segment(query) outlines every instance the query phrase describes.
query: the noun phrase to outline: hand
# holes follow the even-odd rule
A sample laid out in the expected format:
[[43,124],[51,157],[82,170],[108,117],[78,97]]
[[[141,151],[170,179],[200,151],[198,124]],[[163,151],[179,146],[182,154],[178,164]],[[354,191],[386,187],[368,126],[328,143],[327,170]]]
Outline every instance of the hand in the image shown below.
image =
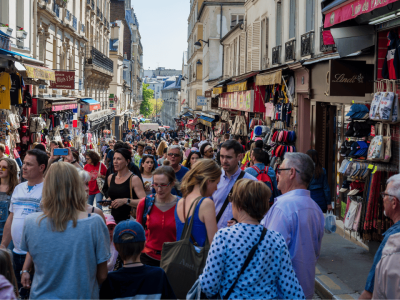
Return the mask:
[[327,207],[327,211],[332,211],[332,206],[330,203]]
[[116,200],[112,201],[111,206],[112,208],[116,209],[126,204],[127,203],[127,199],[125,198],[123,199],[114,199]]
[[51,152],[50,160],[53,161],[57,160],[61,157],[59,156],[54,156],[53,152],[55,151],[53,150],[57,148],[54,148]]
[[227,222],[227,226],[230,227],[236,224],[237,224],[236,220],[230,220]]
[[64,157],[65,161],[70,162],[74,161],[74,156],[73,158],[72,152],[70,148],[66,148],[68,149],[68,155]]
[[30,289],[31,285],[30,274],[26,272],[22,274],[21,278],[21,282],[22,286],[26,289]]

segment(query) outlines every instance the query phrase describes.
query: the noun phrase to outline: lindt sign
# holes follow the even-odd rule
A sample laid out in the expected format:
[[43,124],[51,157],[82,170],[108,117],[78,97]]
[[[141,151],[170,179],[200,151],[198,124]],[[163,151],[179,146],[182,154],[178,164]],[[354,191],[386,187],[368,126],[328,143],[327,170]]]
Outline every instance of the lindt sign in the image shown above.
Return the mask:
[[75,71],[55,71],[55,78],[56,80],[51,82],[50,87],[50,88],[59,89],[70,89],[74,90],[75,88]]

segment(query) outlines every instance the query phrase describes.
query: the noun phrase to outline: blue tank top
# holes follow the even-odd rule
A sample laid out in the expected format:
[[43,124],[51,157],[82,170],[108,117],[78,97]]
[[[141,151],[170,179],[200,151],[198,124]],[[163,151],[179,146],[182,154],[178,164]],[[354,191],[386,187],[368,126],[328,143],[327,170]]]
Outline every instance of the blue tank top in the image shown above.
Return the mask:
[[[199,219],[199,214],[198,216],[200,206],[205,198],[204,196],[199,202],[195,209],[194,217],[194,221],[192,229],[192,234],[194,238],[199,246],[200,247],[204,247],[207,236],[207,231],[204,223]],[[177,240],[178,242],[181,238],[182,233],[184,226],[185,223],[181,222],[177,213],[177,209],[178,205],[176,205],[175,213],[176,227],[176,234]],[[189,222],[191,219],[191,215],[188,219]],[[192,243],[194,242],[190,239]]]

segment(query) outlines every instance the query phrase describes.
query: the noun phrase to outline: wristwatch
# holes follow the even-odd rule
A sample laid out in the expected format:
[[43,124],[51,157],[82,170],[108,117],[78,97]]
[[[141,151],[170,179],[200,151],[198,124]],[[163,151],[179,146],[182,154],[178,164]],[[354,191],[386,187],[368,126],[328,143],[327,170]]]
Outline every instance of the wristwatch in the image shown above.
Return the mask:
[[20,276],[24,273],[29,273],[29,271],[27,270],[21,270],[20,272]]
[[70,163],[73,164],[74,164],[78,161],[76,160],[75,160]]
[[128,197],[127,202],[126,204],[129,205],[131,200],[131,198],[130,200]]

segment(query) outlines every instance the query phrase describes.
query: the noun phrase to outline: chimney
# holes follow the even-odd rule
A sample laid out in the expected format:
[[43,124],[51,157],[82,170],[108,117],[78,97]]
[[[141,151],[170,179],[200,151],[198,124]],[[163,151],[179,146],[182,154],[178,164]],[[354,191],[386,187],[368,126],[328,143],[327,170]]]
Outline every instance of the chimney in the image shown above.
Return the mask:
[[127,55],[125,51],[124,55],[124,59],[127,59]]

